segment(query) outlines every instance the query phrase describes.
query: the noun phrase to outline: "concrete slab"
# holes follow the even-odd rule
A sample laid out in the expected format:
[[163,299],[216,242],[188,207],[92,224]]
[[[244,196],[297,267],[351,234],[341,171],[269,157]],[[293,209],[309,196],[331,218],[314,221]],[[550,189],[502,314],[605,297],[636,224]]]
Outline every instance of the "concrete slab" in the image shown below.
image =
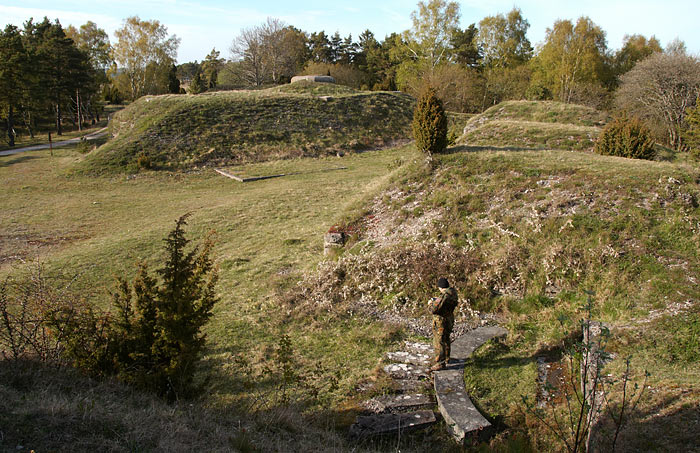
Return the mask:
[[426,410],[408,413],[384,414],[357,417],[356,422],[350,427],[350,435],[357,437],[363,437],[396,433],[399,431],[404,431],[413,430],[429,426],[436,422],[435,414],[431,411]]
[[362,403],[363,407],[376,414],[388,412],[393,413],[418,410],[419,409],[425,409],[431,407],[435,404],[433,399],[429,395],[421,393],[413,393],[415,394],[384,395],[373,398]]
[[490,422],[483,417],[476,408],[467,394],[464,385],[463,370],[445,370],[434,373],[434,383],[439,409],[443,416],[451,434],[459,443],[463,443],[468,436],[491,426]]
[[438,371],[433,373],[434,385],[438,407],[445,420],[450,432],[457,442],[464,443],[466,439],[475,437],[492,425],[483,417],[476,408],[467,394],[464,384],[464,364],[475,350],[489,340],[507,335],[507,330],[500,327],[481,327],[466,333],[454,341],[451,348],[451,360],[446,370]]

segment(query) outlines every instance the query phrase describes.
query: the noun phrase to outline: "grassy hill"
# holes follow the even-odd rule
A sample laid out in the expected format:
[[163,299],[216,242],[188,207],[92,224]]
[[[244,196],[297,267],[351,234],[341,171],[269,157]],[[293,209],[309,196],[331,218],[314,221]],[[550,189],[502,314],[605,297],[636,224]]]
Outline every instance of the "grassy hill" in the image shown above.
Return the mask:
[[207,164],[233,164],[305,156],[321,156],[343,151],[362,150],[384,147],[394,142],[410,138],[410,122],[414,100],[405,94],[384,92],[360,92],[343,86],[305,82],[265,90],[220,92],[191,95],[148,96],[141,98],[114,116],[109,128],[113,138],[86,159],[82,169],[91,172],[133,172],[141,168],[167,169],[190,168]]
[[608,120],[607,115],[589,107],[550,101],[507,101],[492,107],[482,113],[471,118],[466,124],[458,143],[470,146],[513,147],[529,149],[552,149],[585,150],[592,148],[601,128]]
[[[467,369],[467,384],[479,407],[513,433],[528,432],[535,451],[551,451],[554,444],[545,430],[523,417],[521,396],[536,396],[537,358],[563,357],[565,346],[578,336],[588,291],[593,293],[593,317],[609,324],[613,335],[608,348],[615,358],[605,371],[620,378],[626,357],[631,357],[633,383],[642,385],[645,369],[652,374],[637,416],[624,430],[622,451],[682,451],[694,448],[695,437],[679,427],[689,424],[698,429],[700,351],[700,253],[697,245],[700,238],[700,173],[695,165],[632,160],[566,151],[456,150],[438,157],[431,168],[419,160],[409,164],[379,193],[347,213],[336,227],[353,233],[355,241],[337,261],[328,263],[297,292],[296,304],[312,301],[317,310],[370,315],[387,312],[407,326],[426,324],[424,302],[434,291],[437,278],[445,275],[458,289],[463,302],[457,324],[479,323],[472,310],[478,310],[481,319],[499,322],[511,331],[507,343],[483,349]],[[610,399],[619,404],[619,381]]]

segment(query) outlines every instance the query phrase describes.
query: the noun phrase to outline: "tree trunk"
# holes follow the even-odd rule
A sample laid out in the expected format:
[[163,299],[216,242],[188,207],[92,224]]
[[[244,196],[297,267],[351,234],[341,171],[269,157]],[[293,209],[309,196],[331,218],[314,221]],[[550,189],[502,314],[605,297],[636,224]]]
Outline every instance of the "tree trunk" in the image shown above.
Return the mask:
[[82,124],[80,96],[79,89],[76,89],[76,95],[77,113],[78,127],[78,131],[82,131]]
[[13,117],[13,106],[10,104],[7,121],[7,125],[8,143],[11,148],[15,145],[14,120]]
[[57,135],[60,136],[62,135],[62,128],[61,111],[60,104],[56,103],[56,127]]

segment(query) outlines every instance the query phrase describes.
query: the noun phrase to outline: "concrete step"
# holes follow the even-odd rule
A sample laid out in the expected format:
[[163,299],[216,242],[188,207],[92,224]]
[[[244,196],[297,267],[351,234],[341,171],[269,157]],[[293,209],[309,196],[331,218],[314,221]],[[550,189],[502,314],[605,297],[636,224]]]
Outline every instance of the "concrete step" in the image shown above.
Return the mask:
[[357,417],[356,422],[350,427],[350,435],[357,437],[365,437],[395,433],[399,431],[408,431],[426,427],[432,425],[436,422],[435,414],[429,410],[424,410],[407,413],[395,413],[361,416]]
[[453,342],[451,348],[451,360],[446,370],[433,372],[434,386],[438,407],[445,420],[451,434],[457,442],[464,443],[466,439],[478,436],[492,425],[479,412],[473,404],[466,391],[464,384],[464,363],[475,350],[489,340],[507,335],[507,330],[499,327],[480,327],[464,334]]
[[431,407],[436,403],[429,395],[421,393],[416,393],[412,394],[390,395],[384,395],[373,398],[362,403],[364,408],[376,414],[383,413],[392,413],[403,412],[411,410],[426,409]]

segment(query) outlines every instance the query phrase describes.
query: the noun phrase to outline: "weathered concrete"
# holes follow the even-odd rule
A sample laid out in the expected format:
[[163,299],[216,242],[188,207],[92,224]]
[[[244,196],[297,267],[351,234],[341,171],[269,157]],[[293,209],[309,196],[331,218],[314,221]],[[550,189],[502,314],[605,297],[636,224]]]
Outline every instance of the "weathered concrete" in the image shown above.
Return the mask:
[[405,351],[387,352],[387,358],[392,361],[420,366],[424,366],[429,365],[430,361],[430,357],[428,354],[414,353],[409,352]]
[[434,401],[429,395],[421,393],[413,394],[389,395],[384,395],[373,398],[362,403],[364,408],[376,414],[388,412],[390,413],[405,412],[410,410],[425,409],[434,405]]
[[350,427],[350,433],[352,436],[361,437],[394,433],[398,431],[405,431],[412,430],[428,426],[436,422],[435,414],[432,411],[427,410],[409,413],[386,414],[363,416],[357,417],[356,422]]
[[342,232],[329,232],[324,235],[324,255],[328,255],[331,251],[336,250],[343,248],[347,239],[346,233]]
[[302,76],[295,76],[291,78],[291,83],[302,81],[308,81],[322,83],[334,83],[336,82],[334,78],[330,76],[324,75],[306,75]]
[[384,371],[394,379],[415,379],[428,378],[428,370],[424,367],[402,363],[393,363],[395,364],[390,364],[384,367]]
[[466,392],[464,384],[464,364],[468,357],[480,346],[491,339],[507,335],[507,330],[499,327],[481,327],[464,334],[452,343],[450,363],[446,370],[434,372],[434,386],[438,407],[444,418],[451,434],[459,443],[463,443],[466,439],[475,437],[492,425],[482,416],[473,404]]

